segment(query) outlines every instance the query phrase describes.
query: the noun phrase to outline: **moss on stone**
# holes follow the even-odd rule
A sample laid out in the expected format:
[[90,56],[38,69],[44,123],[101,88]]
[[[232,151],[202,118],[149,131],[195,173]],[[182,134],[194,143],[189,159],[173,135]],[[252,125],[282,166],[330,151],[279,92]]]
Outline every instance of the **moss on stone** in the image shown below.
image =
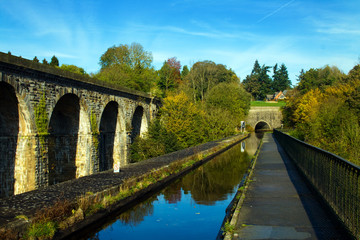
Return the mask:
[[98,156],[99,150],[99,129],[98,127],[96,114],[91,110],[90,117],[90,121],[92,136],[92,140],[94,148],[96,153],[96,157],[100,157]]
[[46,102],[45,93],[43,93],[43,95],[39,102],[35,107],[34,109],[35,119],[35,123],[37,130],[37,131],[39,138],[40,144],[42,149],[45,149],[45,137],[49,135],[48,126],[48,122],[49,122],[47,113],[46,108]]

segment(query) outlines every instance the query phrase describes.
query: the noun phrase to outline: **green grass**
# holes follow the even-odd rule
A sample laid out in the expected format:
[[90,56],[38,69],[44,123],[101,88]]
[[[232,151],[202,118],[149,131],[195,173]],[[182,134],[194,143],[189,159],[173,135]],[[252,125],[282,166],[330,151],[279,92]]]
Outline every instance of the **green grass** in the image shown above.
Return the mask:
[[273,102],[257,101],[251,101],[251,106],[268,107],[278,107],[285,106],[285,101]]

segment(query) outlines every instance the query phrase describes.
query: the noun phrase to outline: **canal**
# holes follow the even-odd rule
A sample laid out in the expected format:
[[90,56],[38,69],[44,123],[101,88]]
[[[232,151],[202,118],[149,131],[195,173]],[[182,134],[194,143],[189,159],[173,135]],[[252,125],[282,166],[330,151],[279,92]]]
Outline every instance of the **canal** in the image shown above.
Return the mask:
[[108,220],[106,224],[89,229],[80,236],[76,236],[76,239],[100,239],[98,240],[116,239],[215,239],[219,231],[224,218],[226,209],[235,195],[239,184],[245,172],[248,168],[251,159],[257,148],[263,134],[252,134],[250,137],[181,178],[170,184],[162,190],[148,199],[138,204],[128,211],[122,213],[115,218]]

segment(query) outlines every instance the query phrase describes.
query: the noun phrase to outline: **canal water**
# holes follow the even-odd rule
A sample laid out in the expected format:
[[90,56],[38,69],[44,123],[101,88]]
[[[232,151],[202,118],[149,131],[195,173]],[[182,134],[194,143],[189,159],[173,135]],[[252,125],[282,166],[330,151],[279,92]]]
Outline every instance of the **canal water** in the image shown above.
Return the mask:
[[158,193],[129,210],[110,220],[98,229],[93,229],[93,232],[88,232],[80,239],[97,239],[101,240],[116,239],[188,239],[215,239],[221,227],[225,214],[226,209],[235,195],[239,184],[243,176],[249,165],[251,158],[255,152],[262,136],[257,136],[253,133],[250,137],[181,178],[172,183]]

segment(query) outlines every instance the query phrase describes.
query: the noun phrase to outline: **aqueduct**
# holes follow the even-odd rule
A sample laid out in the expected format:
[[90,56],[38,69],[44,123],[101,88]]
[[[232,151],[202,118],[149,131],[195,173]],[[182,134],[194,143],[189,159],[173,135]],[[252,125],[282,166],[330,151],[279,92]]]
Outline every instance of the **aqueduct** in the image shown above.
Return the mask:
[[129,146],[136,136],[146,131],[148,123],[156,114],[158,101],[145,93],[113,86],[90,78],[68,72],[4,53],[0,53],[0,198],[32,190],[40,187],[57,183],[111,169],[116,165],[125,166],[128,162],[128,156]]

